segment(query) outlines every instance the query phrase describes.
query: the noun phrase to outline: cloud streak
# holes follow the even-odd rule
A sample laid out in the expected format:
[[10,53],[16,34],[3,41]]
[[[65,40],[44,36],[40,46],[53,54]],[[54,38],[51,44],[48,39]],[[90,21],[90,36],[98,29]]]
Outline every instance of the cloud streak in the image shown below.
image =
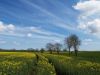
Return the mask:
[[[22,2],[32,7],[37,9],[50,17],[52,17],[51,21],[49,22],[54,23],[51,25],[54,25],[64,29],[74,30],[74,29],[71,25],[67,23],[62,19],[49,11],[44,8],[43,8],[40,6],[34,3],[29,1],[25,1],[21,0]],[[60,24],[57,23],[58,21],[59,23]]]
[[54,37],[58,38],[62,38],[65,36],[57,33],[56,33],[44,30],[42,28],[38,27],[30,26],[32,27],[19,27],[12,24],[4,24],[1,20],[0,22],[0,34],[5,35],[15,36],[22,37],[26,37],[24,36],[29,37],[37,37],[44,38],[42,37],[47,38],[52,38]]

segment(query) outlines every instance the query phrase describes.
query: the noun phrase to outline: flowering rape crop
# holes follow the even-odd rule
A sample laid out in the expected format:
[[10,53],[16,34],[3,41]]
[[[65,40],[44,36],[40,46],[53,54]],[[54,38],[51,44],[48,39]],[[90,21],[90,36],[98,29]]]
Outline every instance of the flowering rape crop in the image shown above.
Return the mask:
[[43,56],[40,54],[38,54],[38,57],[39,59],[36,58],[36,54],[31,52],[0,52],[0,75],[56,75],[55,69],[53,65],[49,63],[48,59]]
[[0,75],[29,75],[29,73],[32,69],[33,65],[34,67],[34,62],[35,54],[31,53],[23,52],[0,52]]
[[37,65],[35,69],[36,74],[34,75],[56,75],[55,69],[53,65],[49,63],[48,59],[46,58],[40,54],[38,54],[39,58],[38,63],[37,61]]
[[55,54],[41,53],[35,52],[37,53],[29,52],[0,52],[0,75],[100,75],[100,57],[99,52],[97,53],[87,53],[89,54],[84,53],[80,53],[80,55],[76,57],[72,55],[73,56],[69,56],[64,54],[60,54],[58,55],[54,53]]

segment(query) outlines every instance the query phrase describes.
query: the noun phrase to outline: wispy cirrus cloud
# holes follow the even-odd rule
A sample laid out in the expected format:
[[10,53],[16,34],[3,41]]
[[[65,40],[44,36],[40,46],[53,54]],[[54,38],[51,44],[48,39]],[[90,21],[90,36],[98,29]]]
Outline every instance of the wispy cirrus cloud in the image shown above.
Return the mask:
[[6,24],[1,21],[0,22],[0,34],[5,35],[15,36],[22,37],[37,37],[40,38],[38,37],[42,38],[44,37],[45,38],[53,38],[54,37],[58,38],[62,38],[65,36],[57,33],[56,33],[48,31],[45,30],[39,27],[33,27],[35,26],[27,27],[19,27],[12,24]]
[[[27,20],[29,22],[35,23],[34,22],[40,23],[44,23],[45,26],[49,26],[47,24],[49,23],[50,26],[55,26],[61,28],[65,30],[74,30],[75,32],[76,28],[74,25],[75,24],[70,24],[74,22],[67,22],[71,20],[67,18],[67,15],[65,15],[66,17],[65,19],[63,13],[62,14],[60,12],[64,12],[64,13],[68,14],[69,12],[70,16],[74,13],[71,12],[75,12],[71,9],[70,9],[61,2],[59,1],[57,1],[56,6],[54,2],[53,4],[53,1],[49,1],[50,3],[56,7],[59,6],[59,9],[61,6],[61,10],[59,13],[60,13],[60,17],[59,15],[55,15],[57,14],[50,11],[52,10],[48,10],[40,5],[35,3],[28,0],[27,1],[21,0],[18,1],[22,2],[20,3],[26,5],[26,10],[28,6],[30,8],[29,12],[26,13],[26,12],[22,14],[23,13],[18,13],[18,11],[17,10],[20,9],[19,6],[21,5],[17,6],[18,8],[16,11],[15,9],[11,8],[6,9],[8,10],[4,10],[2,11],[7,11],[5,12],[11,16],[14,16],[20,24],[25,25],[26,21],[24,20]],[[39,19],[40,18],[37,19],[38,16],[41,16],[42,15],[43,20]],[[34,14],[34,11],[37,12],[35,11],[40,12],[36,14],[35,12]],[[67,12],[63,10],[67,9]],[[34,8],[38,10],[33,10]],[[63,15],[62,17],[61,19],[61,15]],[[16,7],[16,3],[15,6],[13,7]],[[13,10],[12,12],[11,9],[13,9]],[[38,24],[38,25],[42,26],[39,24]],[[43,2],[42,0],[41,2]],[[11,1],[10,3],[12,3]],[[46,3],[45,1],[44,3]],[[34,18],[35,16],[35,20]],[[24,10],[25,12],[25,9]]]
[[93,43],[93,40],[89,38],[88,38],[86,39],[85,39],[81,42],[83,42],[83,45],[89,45]]
[[[74,30],[75,29],[71,24],[66,22],[67,21],[63,21],[65,20],[55,14],[49,11],[41,6],[39,6],[39,5],[34,3],[30,1],[27,1],[21,0],[21,2],[26,4],[32,7],[37,9],[49,17],[51,17],[51,19],[47,21],[48,23],[51,22],[52,24],[50,25],[54,25],[61,28],[65,29]],[[62,5],[61,3],[60,5]],[[51,1],[50,0],[50,2],[51,2]]]

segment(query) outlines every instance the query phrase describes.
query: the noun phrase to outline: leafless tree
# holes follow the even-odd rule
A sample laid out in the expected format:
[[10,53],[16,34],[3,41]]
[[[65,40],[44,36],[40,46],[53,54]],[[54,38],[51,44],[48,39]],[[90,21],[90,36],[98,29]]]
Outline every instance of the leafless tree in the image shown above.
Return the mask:
[[47,43],[46,47],[48,50],[48,52],[49,50],[51,55],[52,53],[52,52],[54,49],[54,45],[51,43]]
[[54,45],[55,49],[57,51],[58,55],[60,51],[62,46],[60,43],[55,43]]
[[73,46],[75,53],[76,57],[78,53],[78,49],[81,44],[81,42],[78,36],[74,34],[72,35],[70,35],[71,45],[72,46]]

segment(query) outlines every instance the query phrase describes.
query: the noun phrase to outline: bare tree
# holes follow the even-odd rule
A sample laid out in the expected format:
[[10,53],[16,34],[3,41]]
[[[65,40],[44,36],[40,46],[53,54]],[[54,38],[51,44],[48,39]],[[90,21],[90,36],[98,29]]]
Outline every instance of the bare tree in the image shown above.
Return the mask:
[[58,55],[60,51],[62,46],[60,43],[55,43],[54,45],[55,49],[57,51]]
[[81,43],[81,42],[77,35],[74,34],[69,36],[70,40],[71,46],[73,46],[75,53],[76,57],[78,53],[78,49]]
[[64,39],[65,44],[67,47],[69,51],[69,57],[70,55],[70,50],[72,46],[70,36],[66,38],[65,37],[65,41]]
[[54,49],[54,45],[51,43],[47,43],[46,47],[48,50],[48,52],[49,50],[51,55],[52,53],[52,52]]
[[45,49],[43,48],[41,48],[40,52],[43,53],[44,53]]

